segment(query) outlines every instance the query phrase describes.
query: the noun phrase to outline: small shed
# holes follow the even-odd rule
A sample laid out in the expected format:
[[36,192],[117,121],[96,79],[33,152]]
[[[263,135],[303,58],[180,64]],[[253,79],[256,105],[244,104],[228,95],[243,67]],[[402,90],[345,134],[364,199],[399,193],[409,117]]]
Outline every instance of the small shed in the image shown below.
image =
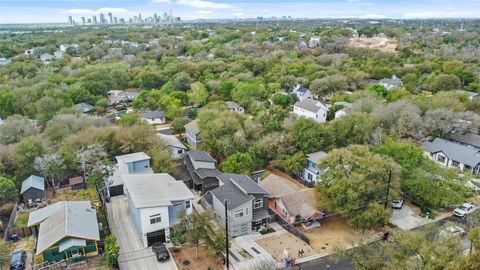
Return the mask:
[[76,176],[78,177],[69,178],[69,184],[72,188],[74,190],[78,190],[85,189],[86,187],[86,186],[83,176]]
[[21,191],[20,193],[23,203],[27,204],[30,202],[41,201],[45,199],[45,182],[44,178],[38,176],[32,175],[26,179],[22,182]]

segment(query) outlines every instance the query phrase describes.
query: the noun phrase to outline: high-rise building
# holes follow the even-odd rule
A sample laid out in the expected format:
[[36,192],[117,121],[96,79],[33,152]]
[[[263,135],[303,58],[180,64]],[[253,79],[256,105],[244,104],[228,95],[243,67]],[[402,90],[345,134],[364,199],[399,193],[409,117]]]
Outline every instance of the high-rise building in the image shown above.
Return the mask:
[[118,24],[118,21],[117,17],[115,17],[113,18],[114,24]]
[[86,25],[85,24],[86,20],[85,22],[85,17],[81,17],[82,25]]
[[97,17],[98,16],[94,15],[92,17],[93,24],[95,25],[99,22],[97,22]]
[[100,13],[100,19],[99,17],[100,21],[100,24],[104,24],[105,22],[105,17],[103,13]]
[[120,24],[125,24],[125,19],[124,18],[120,18]]
[[112,24],[113,24],[113,20],[112,13],[110,12],[108,13],[109,19],[109,23]]
[[73,25],[73,21],[72,16],[68,16],[68,21],[69,25]]
[[157,13],[155,13],[153,14],[154,22],[154,23],[158,23],[158,18]]
[[92,24],[91,18],[88,18],[87,21],[88,24]]

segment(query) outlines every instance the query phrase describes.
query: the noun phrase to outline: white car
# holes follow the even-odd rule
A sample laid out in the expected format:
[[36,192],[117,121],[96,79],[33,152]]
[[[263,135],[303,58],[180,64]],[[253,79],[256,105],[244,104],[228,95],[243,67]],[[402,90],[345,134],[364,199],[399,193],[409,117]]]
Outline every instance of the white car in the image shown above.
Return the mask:
[[458,226],[450,226],[444,229],[445,230],[440,231],[439,235],[443,237],[451,237],[462,236],[466,234],[465,231],[465,230]]
[[404,203],[404,199],[402,198],[400,199],[394,199],[392,202],[392,208],[395,209],[401,209]]
[[474,205],[470,203],[463,203],[463,204],[456,208],[455,208],[453,212],[455,216],[460,217],[465,217],[469,214],[473,213],[476,209],[475,205]]

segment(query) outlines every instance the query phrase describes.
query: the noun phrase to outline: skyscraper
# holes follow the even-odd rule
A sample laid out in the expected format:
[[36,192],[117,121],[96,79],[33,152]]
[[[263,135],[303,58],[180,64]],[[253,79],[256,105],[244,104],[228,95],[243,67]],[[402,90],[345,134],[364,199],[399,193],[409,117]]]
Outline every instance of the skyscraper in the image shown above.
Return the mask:
[[105,22],[105,17],[103,13],[100,13],[100,19],[99,17],[100,21],[100,24],[104,24]]
[[112,24],[113,24],[113,20],[112,13],[110,12],[108,13],[109,19],[109,23]]
[[82,25],[85,25],[85,17],[81,17]]
[[97,23],[97,19],[96,15],[93,15],[92,18],[93,24],[96,25]]
[[153,15],[154,19],[154,23],[158,23],[158,18],[157,13],[154,13]]
[[69,25],[73,25],[73,21],[72,16],[68,16],[68,21]]
[[120,18],[120,24],[125,24],[125,19],[124,18]]

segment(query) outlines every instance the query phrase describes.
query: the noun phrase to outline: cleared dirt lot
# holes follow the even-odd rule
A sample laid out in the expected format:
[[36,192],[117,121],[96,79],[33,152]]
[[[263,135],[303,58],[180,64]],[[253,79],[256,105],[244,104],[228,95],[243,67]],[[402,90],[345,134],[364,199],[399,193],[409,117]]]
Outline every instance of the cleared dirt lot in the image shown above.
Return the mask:
[[316,252],[321,253],[325,253],[334,251],[335,249],[342,248],[342,249],[352,245],[352,244],[361,240],[362,236],[361,234],[356,232],[347,224],[345,220],[338,216],[332,216],[328,217],[321,221],[321,226],[313,229],[305,230],[301,227],[300,230],[305,233],[310,240],[311,240],[310,245]]
[[298,258],[298,251],[302,249],[305,252],[303,257],[307,257],[316,254],[315,250],[302,240],[287,232],[281,234],[273,235],[273,236],[257,240],[255,242],[268,252],[278,261],[280,261],[284,258],[283,254],[283,250],[285,249],[289,252],[289,257],[293,257]]
[[[195,257],[196,252],[194,247],[184,246],[177,252],[171,252],[172,255],[177,265],[180,270],[187,270],[206,269],[210,266],[212,270],[223,270],[223,264],[222,264],[211,257],[207,256],[205,249],[201,245],[198,249],[198,261]],[[182,262],[187,259],[190,263],[189,265],[183,265]]]

